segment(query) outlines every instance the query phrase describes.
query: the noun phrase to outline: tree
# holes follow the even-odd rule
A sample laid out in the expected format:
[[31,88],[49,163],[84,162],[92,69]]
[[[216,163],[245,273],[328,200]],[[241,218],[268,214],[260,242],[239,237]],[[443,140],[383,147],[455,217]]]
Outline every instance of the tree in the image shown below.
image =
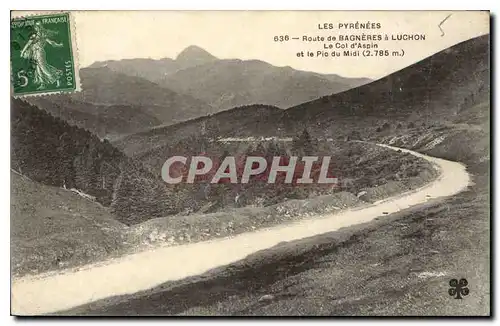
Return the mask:
[[294,138],[292,145],[292,154],[299,156],[310,156],[316,151],[317,145],[315,141],[314,142],[312,138],[307,130],[308,129],[304,129],[300,135],[296,138]]

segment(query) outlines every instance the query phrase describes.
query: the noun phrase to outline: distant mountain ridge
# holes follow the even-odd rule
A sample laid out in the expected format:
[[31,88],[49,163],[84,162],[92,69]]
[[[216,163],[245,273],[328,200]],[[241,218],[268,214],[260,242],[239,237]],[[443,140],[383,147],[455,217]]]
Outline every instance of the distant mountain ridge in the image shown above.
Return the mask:
[[212,107],[203,102],[188,95],[184,95],[158,85],[145,79],[116,72],[106,67],[100,68],[84,68],[80,70],[80,74],[82,82],[82,91],[71,94],[59,94],[35,97],[28,99],[29,102],[34,104],[69,123],[86,129],[101,137],[112,138],[142,130],[159,125],[170,125],[209,114],[213,111]]
[[158,59],[158,60],[146,58],[126,59],[118,60],[98,61],[89,66],[88,68],[107,68],[113,71],[122,73],[127,75],[140,77],[150,81],[155,82],[162,79],[165,75],[173,73],[177,71],[198,65],[209,63],[218,60],[218,58],[201,48],[193,45],[186,48],[177,55],[176,59],[166,58]]
[[171,120],[181,121],[209,113],[213,110],[209,105],[188,95],[179,94],[172,90],[163,88],[153,82],[137,77],[129,76],[112,70],[107,68],[84,68],[79,71],[82,79],[82,92],[74,93],[72,97],[81,101],[99,104],[111,105],[120,104],[137,106],[164,122]]
[[374,82],[337,94],[328,95],[284,110],[263,110],[256,116],[250,113],[261,107],[255,106],[232,109],[206,118],[187,121],[180,124],[138,133],[118,140],[115,145],[129,155],[136,157],[162,157],[163,150],[182,137],[186,138],[198,134],[201,123],[205,123],[208,134],[219,137],[279,136],[284,137],[294,136],[306,128],[316,137],[339,139],[346,139],[354,134],[358,137],[368,137],[391,128],[410,128],[415,128],[415,124],[430,126],[442,123],[482,123],[488,119],[484,114],[484,104],[488,104],[490,95],[489,66],[489,34],[462,42]]
[[145,128],[151,128],[162,124],[162,121],[150,114],[143,111],[140,107],[128,105],[108,105],[96,104],[80,101],[67,96],[55,95],[56,96],[38,97],[33,97],[26,100],[30,103],[33,104],[55,116],[60,118],[71,124],[90,131],[101,138],[113,139],[128,134],[134,133]]
[[283,109],[295,105],[323,96],[340,92],[370,82],[369,78],[347,78],[332,74],[324,75],[317,73],[296,70],[290,67],[277,67],[263,61],[257,60],[219,59],[198,46],[189,46],[178,55],[176,59],[165,58],[157,60],[151,59],[137,59],[111,60],[92,64],[89,68],[107,68],[113,71],[133,76],[137,76],[159,84],[161,86],[198,99],[214,107],[216,111],[226,110],[235,107],[256,104],[273,105]]
[[290,67],[276,67],[261,60],[221,60],[180,70],[175,73],[166,75],[163,79],[159,80],[158,84],[180,93],[192,96],[204,101],[212,106],[223,110],[245,105],[260,104],[276,106],[283,109],[330,94],[340,92],[370,81],[366,79],[351,79],[333,75],[324,76],[316,73],[296,70]]
[[178,71],[183,69],[200,65],[212,62],[219,60],[219,59],[200,47],[192,45],[188,47],[179,53],[175,60],[177,65]]

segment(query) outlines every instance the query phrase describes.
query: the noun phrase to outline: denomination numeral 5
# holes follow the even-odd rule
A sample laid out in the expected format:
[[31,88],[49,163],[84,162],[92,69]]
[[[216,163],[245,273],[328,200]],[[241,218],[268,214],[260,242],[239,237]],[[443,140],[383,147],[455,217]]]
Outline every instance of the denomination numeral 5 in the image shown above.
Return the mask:
[[17,74],[18,79],[23,81],[18,85],[21,87],[26,87],[28,84],[29,80],[27,76],[26,77],[26,72],[23,70],[19,70]]

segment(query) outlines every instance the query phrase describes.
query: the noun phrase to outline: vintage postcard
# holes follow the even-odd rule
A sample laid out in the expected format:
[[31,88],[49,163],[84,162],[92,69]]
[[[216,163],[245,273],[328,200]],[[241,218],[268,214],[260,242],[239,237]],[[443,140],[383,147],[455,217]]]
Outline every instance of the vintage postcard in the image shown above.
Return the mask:
[[482,11],[15,11],[11,12],[11,313],[16,316],[443,316],[491,316],[490,209],[490,12]]

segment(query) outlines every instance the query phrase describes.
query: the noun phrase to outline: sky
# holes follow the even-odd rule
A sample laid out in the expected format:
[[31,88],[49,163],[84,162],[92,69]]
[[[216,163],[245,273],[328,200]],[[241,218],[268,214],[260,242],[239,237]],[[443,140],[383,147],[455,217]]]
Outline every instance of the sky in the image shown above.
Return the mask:
[[[337,74],[348,77],[360,77],[379,78],[405,67],[457,43],[489,32],[489,12],[419,11],[392,12],[380,11],[204,11],[73,11],[80,67],[86,67],[96,61],[113,60],[128,58],[174,58],[185,48],[191,45],[198,45],[220,59],[257,59],[279,66],[288,66],[301,70]],[[318,36],[358,35],[363,33],[368,35],[379,34],[424,34],[426,39],[422,41],[378,41],[379,49],[393,51],[404,51],[404,57],[298,57],[296,52],[322,50],[325,44],[337,42],[303,42],[299,39],[275,43],[274,36],[287,35],[291,37]],[[338,23],[380,23],[380,29],[338,29]],[[333,24],[334,29],[317,29],[325,23]],[[442,26],[444,33],[443,37],[438,24],[449,16]]]

